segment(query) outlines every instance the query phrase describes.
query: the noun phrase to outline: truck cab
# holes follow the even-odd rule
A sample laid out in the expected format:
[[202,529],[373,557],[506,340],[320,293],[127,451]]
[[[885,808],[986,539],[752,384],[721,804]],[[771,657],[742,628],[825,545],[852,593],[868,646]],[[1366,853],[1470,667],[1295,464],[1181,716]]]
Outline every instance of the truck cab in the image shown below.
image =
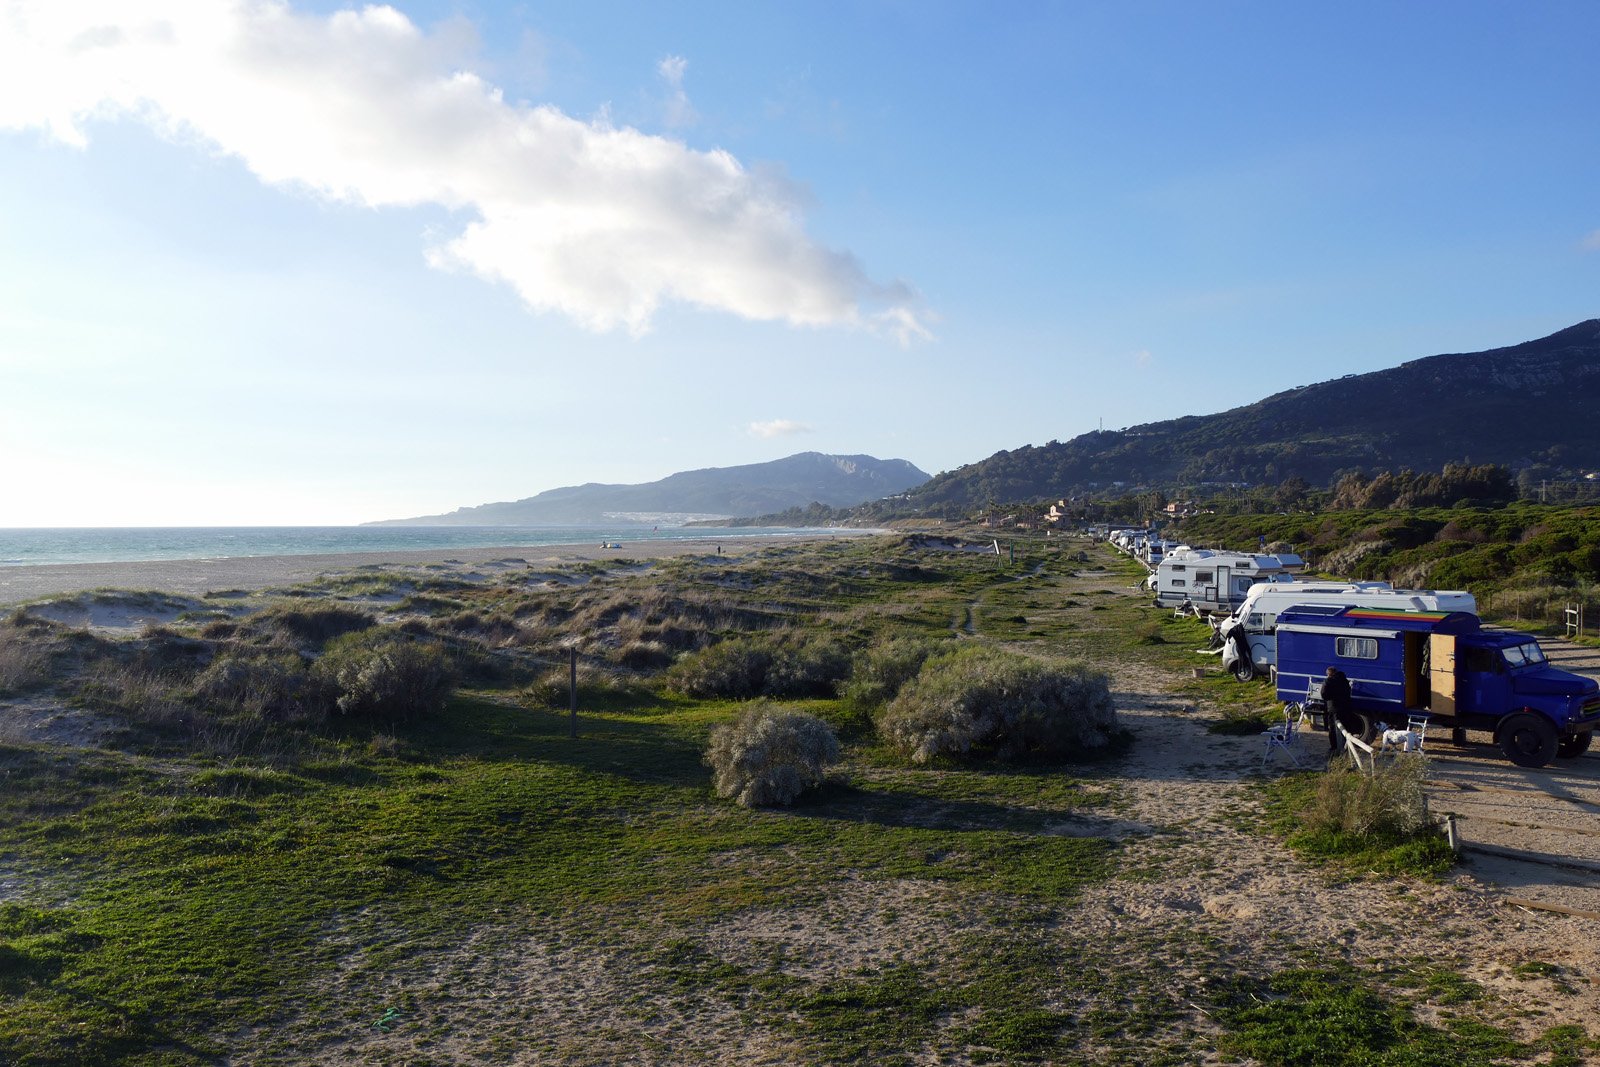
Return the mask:
[[1511,761],[1523,766],[1542,766],[1556,756],[1575,757],[1587,749],[1600,719],[1600,684],[1593,678],[1553,668],[1531,634],[1484,630],[1476,615],[1465,612],[1426,612],[1307,605],[1286,610],[1278,615],[1278,696],[1284,700],[1304,700],[1312,682],[1324,676],[1328,666],[1340,667],[1351,681],[1351,711],[1361,719],[1363,733],[1370,735],[1381,724],[1401,724],[1419,712],[1445,727],[1489,731]]

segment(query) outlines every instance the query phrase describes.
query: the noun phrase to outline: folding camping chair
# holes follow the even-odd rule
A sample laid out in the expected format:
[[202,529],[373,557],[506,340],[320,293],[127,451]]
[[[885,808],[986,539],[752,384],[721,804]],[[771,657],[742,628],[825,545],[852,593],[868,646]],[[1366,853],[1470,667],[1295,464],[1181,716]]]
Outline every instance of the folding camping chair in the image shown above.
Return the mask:
[[1296,705],[1290,704],[1285,707],[1283,722],[1272,726],[1262,733],[1264,744],[1260,765],[1264,768],[1271,754],[1276,750],[1282,750],[1296,768],[1302,766],[1295,745],[1303,709],[1298,712],[1294,711]]

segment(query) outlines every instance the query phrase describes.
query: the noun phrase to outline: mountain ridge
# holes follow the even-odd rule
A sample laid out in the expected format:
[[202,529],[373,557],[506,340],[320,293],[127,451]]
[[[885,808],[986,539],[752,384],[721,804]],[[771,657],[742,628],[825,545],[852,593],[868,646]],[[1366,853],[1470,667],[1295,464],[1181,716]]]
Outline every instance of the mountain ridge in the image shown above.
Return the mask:
[[1600,431],[1591,414],[1600,404],[1600,319],[1590,319],[1542,338],[1481,352],[1428,355],[1387,369],[1345,376],[1276,393],[1249,404],[1210,415],[1192,415],[997,452],[986,459],[938,475],[908,495],[911,507],[983,505],[989,501],[1043,500],[1118,484],[1169,487],[1210,483],[1262,483],[1300,477],[1313,484],[1328,484],[1350,470],[1437,470],[1451,462],[1494,463],[1512,468],[1600,469]]
[[819,503],[832,507],[851,507],[905,491],[927,481],[930,476],[904,459],[881,460],[867,455],[833,455],[811,451],[761,463],[681,471],[650,483],[622,484],[592,482],[548,490],[527,498],[463,507],[444,514],[373,521],[362,525],[570,525],[612,523],[656,524],[766,513]]

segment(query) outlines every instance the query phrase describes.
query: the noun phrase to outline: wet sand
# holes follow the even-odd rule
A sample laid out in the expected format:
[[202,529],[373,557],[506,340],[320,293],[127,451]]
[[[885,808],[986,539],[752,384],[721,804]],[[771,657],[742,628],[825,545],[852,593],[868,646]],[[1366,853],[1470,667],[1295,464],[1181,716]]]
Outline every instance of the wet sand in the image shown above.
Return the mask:
[[598,545],[550,545],[181,560],[13,566],[0,568],[0,606],[90,590],[109,589],[162,592],[192,596],[227,590],[257,590],[297,584],[329,574],[360,569],[452,565],[468,569],[510,563],[549,566],[601,559],[646,559],[715,554],[719,545],[724,556],[737,557],[776,545],[827,538],[826,533],[788,536],[710,537],[704,539],[623,541],[620,548],[605,548]]

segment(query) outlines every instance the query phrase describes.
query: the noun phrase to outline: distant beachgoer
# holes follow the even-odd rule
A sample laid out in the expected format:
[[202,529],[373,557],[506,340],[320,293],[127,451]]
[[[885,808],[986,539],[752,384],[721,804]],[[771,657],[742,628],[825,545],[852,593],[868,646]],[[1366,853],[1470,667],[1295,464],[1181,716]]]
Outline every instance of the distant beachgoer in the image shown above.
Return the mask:
[[720,556],[722,553],[722,547],[719,543],[716,547],[716,554]]
[[1347,676],[1337,667],[1327,667],[1322,693],[1325,704],[1325,717],[1329,740],[1329,751],[1331,757],[1340,749],[1340,736],[1335,726],[1336,722],[1348,724],[1348,718],[1351,708],[1351,688]]

